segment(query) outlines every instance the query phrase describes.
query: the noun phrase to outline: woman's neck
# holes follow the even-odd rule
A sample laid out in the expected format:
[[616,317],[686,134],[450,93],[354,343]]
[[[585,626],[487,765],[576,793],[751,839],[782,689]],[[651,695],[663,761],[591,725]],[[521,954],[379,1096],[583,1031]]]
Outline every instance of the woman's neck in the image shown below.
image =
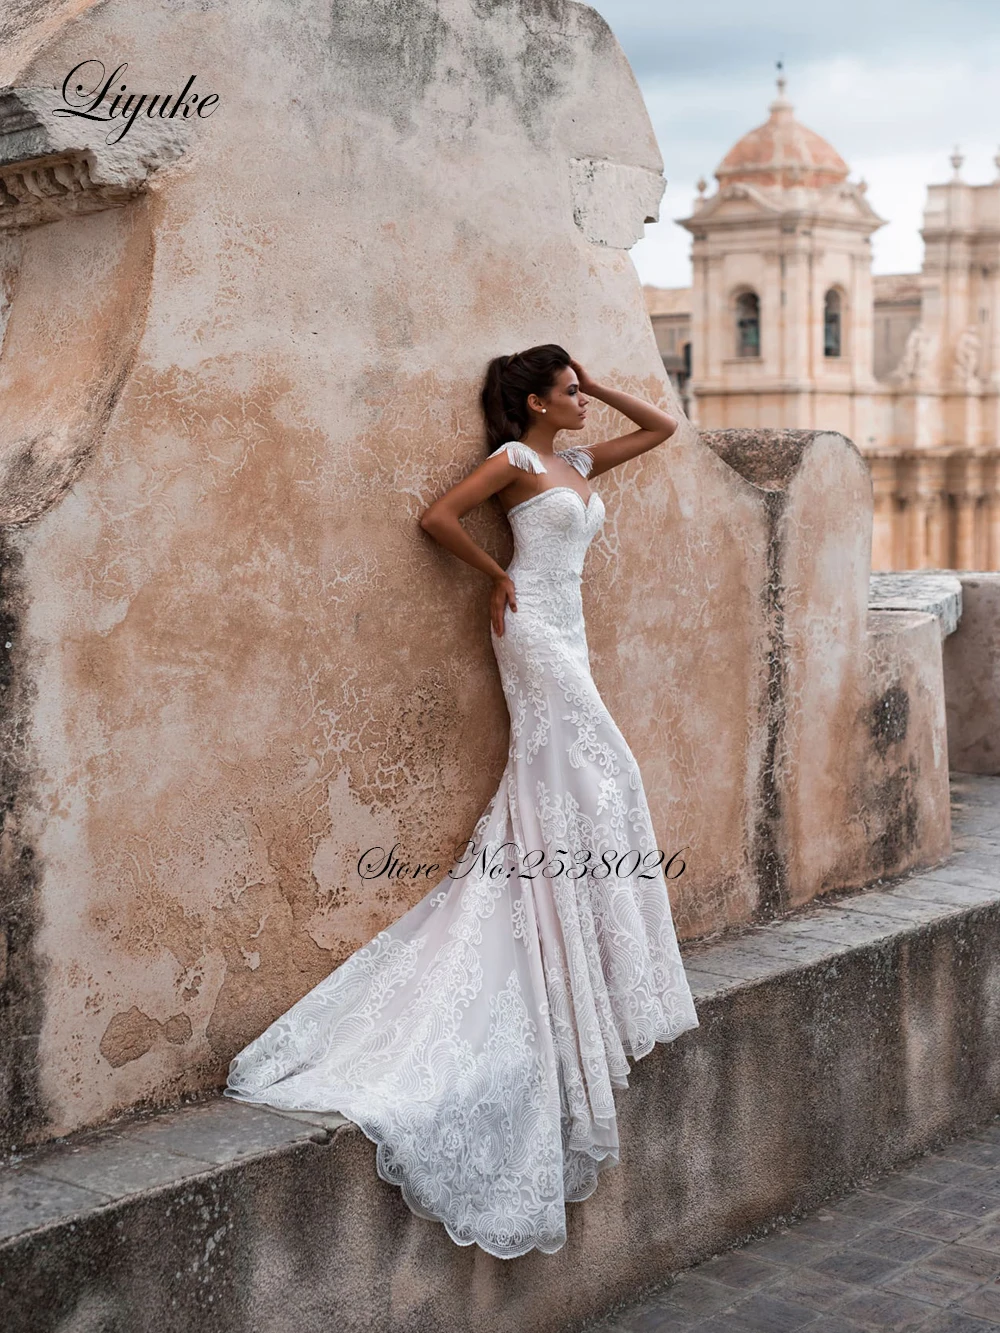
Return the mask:
[[520,442],[526,445],[539,454],[551,456],[555,453],[554,444],[555,431],[537,427],[532,427],[530,431],[523,436]]

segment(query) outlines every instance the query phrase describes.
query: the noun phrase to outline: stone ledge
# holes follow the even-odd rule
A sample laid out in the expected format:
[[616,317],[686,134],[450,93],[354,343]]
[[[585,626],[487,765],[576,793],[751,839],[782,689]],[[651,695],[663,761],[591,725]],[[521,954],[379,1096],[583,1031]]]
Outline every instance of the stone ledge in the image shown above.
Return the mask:
[[921,570],[874,573],[870,574],[869,609],[881,611],[918,611],[932,613],[939,621],[942,640],[957,629],[962,613],[962,583],[954,572]]
[[42,1333],[99,1310],[109,1328],[167,1333],[211,1325],[212,1329],[307,1333],[329,1327],[386,1330],[566,1330],[627,1295],[789,1215],[808,1210],[872,1169],[891,1166],[942,1137],[985,1120],[1000,1107],[1000,1034],[995,996],[1000,954],[1000,779],[957,775],[953,787],[958,853],[948,863],[684,951],[702,1025],[637,1063],[618,1102],[623,1156],[589,1201],[568,1207],[569,1242],[556,1256],[529,1255],[508,1264],[452,1243],[439,1225],[413,1217],[395,1190],[375,1177],[373,1148],[354,1125],[335,1115],[279,1112],[222,1099],[129,1118],[93,1134],[75,1135],[9,1162],[0,1174],[0,1319],[9,1333]]
[[[230,1166],[248,1157],[265,1156],[305,1142],[328,1143],[333,1132],[346,1126],[356,1135],[361,1131],[341,1114],[315,1111],[293,1112],[254,1106],[219,1096],[168,1109],[129,1115],[97,1131],[81,1132],[7,1159],[0,1169],[0,1243],[45,1224],[78,1218],[80,1209],[122,1200],[151,1189],[196,1180],[214,1168]],[[696,1002],[722,993],[775,982],[795,970],[826,964],[848,954],[958,918],[985,907],[1000,909],[1000,873],[989,873],[998,863],[995,852],[965,850],[943,865],[901,879],[891,887],[858,892],[819,902],[778,921],[726,934],[724,938],[682,945],[685,967]],[[1000,849],[1000,821],[995,835]]]

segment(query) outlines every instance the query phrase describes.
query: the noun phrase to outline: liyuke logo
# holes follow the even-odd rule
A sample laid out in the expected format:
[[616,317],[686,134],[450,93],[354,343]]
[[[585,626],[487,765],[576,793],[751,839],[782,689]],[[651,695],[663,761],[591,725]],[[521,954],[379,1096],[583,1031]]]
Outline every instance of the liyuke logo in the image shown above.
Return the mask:
[[[181,92],[174,97],[171,106],[171,94],[129,94],[126,83],[122,82],[116,93],[115,86],[128,67],[127,61],[120,65],[105,80],[105,66],[98,60],[87,60],[74,67],[67,76],[62,87],[62,96],[66,106],[53,108],[53,114],[78,117],[89,120],[110,122],[120,118],[123,123],[120,133],[113,139],[111,130],[105,138],[106,143],[119,142],[132,127],[136,119],[144,110],[147,118],[172,119],[180,112],[182,120],[194,115],[204,118],[212,114],[219,99],[216,93],[188,95],[197,76],[191,75]],[[85,70],[89,71],[83,78],[88,80],[96,74],[96,81],[91,89],[85,82],[79,82],[71,89],[71,81]]]

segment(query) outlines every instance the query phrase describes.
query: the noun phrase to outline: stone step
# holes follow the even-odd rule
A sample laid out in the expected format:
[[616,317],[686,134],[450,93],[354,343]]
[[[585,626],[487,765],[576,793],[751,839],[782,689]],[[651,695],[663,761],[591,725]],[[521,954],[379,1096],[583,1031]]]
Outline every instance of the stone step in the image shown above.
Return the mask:
[[569,1240],[562,1251],[505,1262],[451,1242],[439,1224],[416,1218],[374,1170],[374,1146],[343,1116],[271,1111],[216,1097],[160,1112],[135,1115],[26,1153],[0,1167],[0,1327],[7,1333],[210,1333],[343,1331],[564,1330],[720,1251],[841,1195],[855,1184],[1000,1111],[1000,778],[952,775],[954,854],[947,864],[854,894],[821,900],[787,918],[683,949],[702,1025],[637,1063],[617,1101],[623,1155],[589,1200],[567,1206]]

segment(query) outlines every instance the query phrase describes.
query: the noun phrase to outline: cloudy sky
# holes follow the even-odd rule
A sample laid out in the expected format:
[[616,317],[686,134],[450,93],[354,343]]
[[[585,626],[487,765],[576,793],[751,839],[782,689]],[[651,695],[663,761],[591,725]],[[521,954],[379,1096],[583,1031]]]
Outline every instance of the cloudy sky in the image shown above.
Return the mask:
[[690,283],[689,235],[671,220],[689,214],[699,174],[715,189],[713,171],[740,135],[767,119],[767,104],[775,95],[775,60],[783,57],[789,98],[800,121],[826,138],[850,165],[852,178],[868,180],[868,200],[887,224],[872,236],[875,273],[918,271],[922,261],[921,222],[927,184],[951,178],[950,154],[957,143],[966,157],[961,174],[969,183],[986,183],[998,176],[993,159],[1000,149],[1000,0],[842,0],[815,8],[799,0],[715,0],[666,6],[659,0],[589,0],[613,28],[637,76],[658,137],[668,183],[657,224],[646,224],[646,235],[631,252],[643,282],[677,287]]

